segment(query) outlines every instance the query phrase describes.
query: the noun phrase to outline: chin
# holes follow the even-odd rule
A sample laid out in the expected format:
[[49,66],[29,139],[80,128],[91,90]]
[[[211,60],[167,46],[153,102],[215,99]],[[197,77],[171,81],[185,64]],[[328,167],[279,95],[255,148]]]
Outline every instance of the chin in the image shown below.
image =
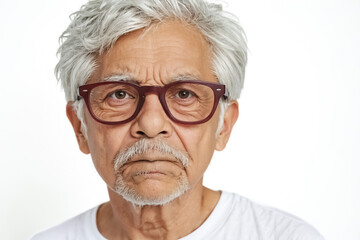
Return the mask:
[[147,180],[135,187],[125,183],[122,177],[118,175],[113,191],[120,195],[127,201],[135,205],[140,207],[147,206],[162,206],[168,204],[182,195],[189,189],[189,183],[186,177],[180,177],[177,182],[170,187],[168,186],[164,186],[162,182],[156,181]]

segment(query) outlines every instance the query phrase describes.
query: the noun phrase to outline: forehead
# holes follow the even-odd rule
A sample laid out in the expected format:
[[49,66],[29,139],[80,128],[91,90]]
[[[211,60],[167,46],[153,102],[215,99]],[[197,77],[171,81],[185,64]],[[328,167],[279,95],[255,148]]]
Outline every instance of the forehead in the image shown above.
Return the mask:
[[128,75],[134,80],[140,83],[153,82],[160,84],[172,81],[180,76],[191,76],[197,79],[207,81],[214,81],[214,77],[212,73],[211,54],[210,48],[208,43],[198,29],[190,25],[186,25],[176,21],[168,21],[161,23],[155,24],[146,29],[137,30],[120,37],[116,42],[113,47],[99,57],[99,67],[93,77],[93,81],[95,82],[113,75]]

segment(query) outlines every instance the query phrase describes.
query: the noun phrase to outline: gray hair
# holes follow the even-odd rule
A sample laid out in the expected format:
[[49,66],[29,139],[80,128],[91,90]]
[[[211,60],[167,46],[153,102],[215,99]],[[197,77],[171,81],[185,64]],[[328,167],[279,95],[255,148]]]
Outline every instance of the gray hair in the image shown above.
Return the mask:
[[[78,87],[86,83],[97,67],[96,57],[112,47],[118,38],[127,33],[140,29],[149,27],[153,24],[170,19],[176,19],[196,27],[203,35],[208,42],[212,51],[212,69],[219,82],[226,85],[228,95],[230,100],[238,99],[244,82],[245,68],[247,60],[247,47],[245,35],[235,16],[223,10],[221,5],[201,0],[90,0],[87,4],[83,5],[80,10],[70,16],[71,22],[60,38],[61,45],[58,51],[59,61],[55,69],[55,73],[65,92],[66,101],[74,101],[74,107],[77,111],[77,115],[84,125],[83,116],[83,101],[76,101]],[[222,124],[223,114],[226,108],[226,103],[222,102],[220,106],[221,111],[220,124]]]

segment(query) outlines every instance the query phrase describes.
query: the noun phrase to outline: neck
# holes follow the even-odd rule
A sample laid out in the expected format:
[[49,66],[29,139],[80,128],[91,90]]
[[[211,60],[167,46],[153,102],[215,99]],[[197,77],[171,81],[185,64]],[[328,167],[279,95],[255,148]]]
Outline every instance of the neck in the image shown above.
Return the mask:
[[177,239],[187,235],[199,227],[206,219],[210,214],[216,205],[220,197],[220,192],[216,192],[204,187],[202,184],[189,190],[181,196],[169,203],[161,206],[144,206],[142,207],[136,206],[122,198],[121,196],[109,189],[110,202],[104,204],[99,208],[97,216],[97,225],[100,232],[106,239]]

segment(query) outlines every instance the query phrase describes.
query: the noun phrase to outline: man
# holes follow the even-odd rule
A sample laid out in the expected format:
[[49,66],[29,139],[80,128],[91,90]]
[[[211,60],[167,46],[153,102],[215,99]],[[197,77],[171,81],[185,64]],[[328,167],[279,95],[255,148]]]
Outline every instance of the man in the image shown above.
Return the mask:
[[102,0],[94,0],[89,2],[73,15],[72,22],[62,36],[63,42],[59,50],[60,58],[56,70],[64,88],[67,101],[67,115],[72,125],[81,151],[86,154],[90,153],[97,170],[107,185],[110,201],[92,209],[51,229],[38,234],[32,239],[240,239],[323,239],[313,228],[297,218],[270,208],[262,207],[238,195],[206,189],[202,183],[203,175],[210,162],[214,150],[224,150],[238,115],[238,99],[243,83],[246,60],[246,44],[243,31],[236,21],[218,5],[196,0]]

